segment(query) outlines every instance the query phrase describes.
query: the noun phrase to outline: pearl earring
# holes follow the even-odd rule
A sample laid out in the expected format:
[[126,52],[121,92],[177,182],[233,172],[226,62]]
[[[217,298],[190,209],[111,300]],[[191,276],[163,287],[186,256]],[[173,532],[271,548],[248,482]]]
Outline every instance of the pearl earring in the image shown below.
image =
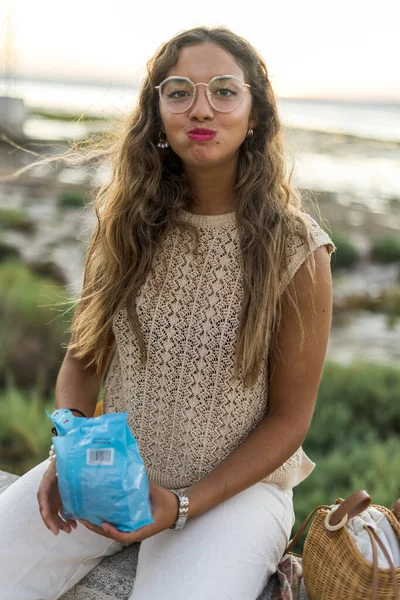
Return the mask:
[[252,128],[249,128],[246,135],[247,138],[251,138],[252,137],[254,132]]
[[163,140],[163,132],[159,132],[159,141],[157,145],[160,148],[164,149],[169,147],[169,141],[168,143],[166,136]]

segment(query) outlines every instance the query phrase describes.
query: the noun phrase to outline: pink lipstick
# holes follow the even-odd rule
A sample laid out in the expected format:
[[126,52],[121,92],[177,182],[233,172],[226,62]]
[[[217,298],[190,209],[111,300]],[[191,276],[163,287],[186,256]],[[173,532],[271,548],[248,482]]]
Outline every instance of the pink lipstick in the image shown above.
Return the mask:
[[188,132],[188,137],[191,139],[198,141],[206,141],[210,140],[215,137],[216,133],[216,131],[208,129],[202,128],[194,128]]

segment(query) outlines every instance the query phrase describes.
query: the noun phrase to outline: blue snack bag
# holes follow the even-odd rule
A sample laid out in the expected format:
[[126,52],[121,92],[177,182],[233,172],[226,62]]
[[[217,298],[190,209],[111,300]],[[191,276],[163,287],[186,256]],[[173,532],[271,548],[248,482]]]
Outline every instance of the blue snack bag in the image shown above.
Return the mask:
[[120,530],[125,532],[135,530],[153,522],[151,511],[148,480],[143,461],[140,455],[137,443],[127,423],[128,413],[109,413],[98,417],[90,418],[74,417],[69,409],[57,409],[50,415],[46,412],[56,428],[58,435],[52,438],[55,449],[59,489],[63,508],[62,517],[66,519],[84,519],[100,527],[103,522],[110,523]]
[[79,418],[74,416],[69,409],[57,409],[50,415],[46,409],[45,410],[46,414],[52,421],[57,431],[57,435],[60,436],[64,435],[71,429],[75,428],[80,426],[76,422]]

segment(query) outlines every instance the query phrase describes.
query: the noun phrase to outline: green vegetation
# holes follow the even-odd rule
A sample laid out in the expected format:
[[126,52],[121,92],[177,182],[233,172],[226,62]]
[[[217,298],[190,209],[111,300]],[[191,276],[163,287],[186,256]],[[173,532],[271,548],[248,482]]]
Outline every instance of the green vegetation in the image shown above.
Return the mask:
[[[52,280],[37,276],[28,267],[18,260],[11,259],[0,264],[0,301],[3,311],[15,312],[28,325],[43,325],[55,317],[54,312],[54,307],[49,305],[55,302],[68,299],[68,295],[62,287],[58,285]],[[59,331],[64,328],[65,324],[61,326],[60,322],[56,322]]]
[[53,387],[64,353],[61,343],[67,343],[67,331],[72,319],[72,309],[64,315],[66,307],[59,304],[69,299],[65,289],[51,279],[36,275],[27,267],[15,258],[0,263],[0,338],[2,342],[0,346],[0,387],[5,385],[7,376],[13,376],[17,386],[23,388],[39,385],[46,394]]
[[366,310],[377,313],[384,313],[393,319],[392,325],[394,325],[396,317],[400,316],[400,286],[393,286],[385,289],[380,293],[373,296],[367,293],[354,293],[348,296],[336,304],[336,309],[347,311],[351,311]]
[[48,456],[49,449],[51,442],[51,423],[44,412],[46,408],[51,413],[54,409],[54,399],[44,401],[39,390],[35,389],[29,390],[20,390],[9,377],[7,387],[0,391],[0,431],[1,469],[18,474],[23,474]]
[[[400,261],[400,240],[399,236],[390,235],[373,239],[371,243],[370,256],[371,260],[381,263],[390,263]],[[350,237],[343,233],[335,232],[329,235],[337,248],[332,261],[332,269],[352,267],[357,263],[358,257],[357,249],[351,241]]]
[[16,258],[9,258],[0,263],[0,374],[0,468],[18,474],[22,474],[47,457],[49,448],[51,424],[44,413],[45,407],[51,412],[54,408],[54,391],[56,379],[65,351],[62,345],[68,342],[67,330],[70,325],[73,311],[63,315],[67,307],[58,304],[70,299],[65,289],[51,279],[36,274]]
[[[375,503],[391,507],[400,495],[400,482],[398,476],[400,469],[399,437],[400,431],[400,370],[391,366],[354,362],[350,367],[326,361],[323,372],[313,419],[303,447],[308,456],[317,464],[312,474],[298,487],[294,489],[294,500],[296,516],[295,532],[315,506],[322,504],[333,504],[337,497],[343,498],[360,489],[366,489]],[[301,550],[302,543],[296,549]]]
[[10,246],[0,238],[0,263],[6,260],[13,258],[18,259],[19,255],[19,254],[18,250]]
[[375,239],[372,243],[371,254],[371,259],[376,261],[380,263],[388,263],[400,261],[400,240],[399,236],[386,236],[384,237]]
[[22,229],[24,230],[31,227],[31,223],[27,214],[24,210],[15,208],[0,208],[0,227],[4,229]]
[[355,247],[352,243],[348,237],[343,234],[339,233],[332,233],[330,236],[335,245],[337,249],[332,259],[332,269],[339,268],[344,268],[353,266],[357,261],[357,252]]
[[77,189],[78,190],[69,190],[63,191],[60,195],[58,199],[58,203],[61,208],[81,208],[85,206],[85,199],[84,195],[81,190]]
[[104,116],[96,115],[78,114],[65,112],[55,111],[48,111],[36,109],[29,110],[29,116],[42,117],[48,119],[52,119],[60,121],[78,121],[76,120],[85,121],[102,121],[106,120]]
[[392,366],[373,364],[356,361],[350,366],[341,365],[327,361],[324,367],[314,417],[306,441],[307,449],[325,456],[338,449],[350,452],[356,445],[375,440],[384,442],[388,437],[400,434],[400,405],[398,401],[400,394],[400,370]]

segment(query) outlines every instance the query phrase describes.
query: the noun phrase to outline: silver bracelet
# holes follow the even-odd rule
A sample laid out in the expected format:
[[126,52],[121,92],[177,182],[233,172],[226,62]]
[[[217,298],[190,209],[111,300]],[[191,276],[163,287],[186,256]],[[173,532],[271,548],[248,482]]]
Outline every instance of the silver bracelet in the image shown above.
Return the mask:
[[179,501],[179,508],[178,517],[175,523],[169,529],[179,530],[183,528],[186,522],[189,508],[189,500],[187,496],[182,493],[177,492],[171,489],[171,490],[177,497]]

